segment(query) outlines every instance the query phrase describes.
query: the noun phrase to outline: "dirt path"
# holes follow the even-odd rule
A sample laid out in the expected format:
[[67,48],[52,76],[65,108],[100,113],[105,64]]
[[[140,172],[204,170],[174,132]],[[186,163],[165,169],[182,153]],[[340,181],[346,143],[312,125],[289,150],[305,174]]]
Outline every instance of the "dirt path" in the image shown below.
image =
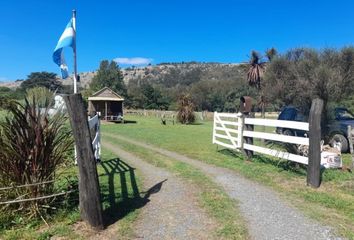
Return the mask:
[[240,210],[247,221],[250,235],[254,239],[278,239],[297,240],[302,239],[306,240],[329,239],[341,239],[334,236],[331,228],[319,224],[309,219],[295,209],[285,203],[278,197],[277,193],[252,181],[246,179],[233,171],[226,169],[206,164],[200,161],[192,159],[183,155],[134,140],[125,137],[104,133],[104,135],[131,143],[151,150],[166,156],[189,164],[201,170],[208,175],[217,183],[224,188],[225,191],[231,198],[236,199],[240,202]]
[[138,221],[135,226],[135,239],[211,239],[215,224],[198,205],[196,195],[197,190],[191,185],[182,181],[170,173],[162,169],[156,167],[145,162],[134,155],[125,151],[117,146],[105,141],[103,143],[104,147],[116,154],[120,158],[139,170],[140,173],[143,174],[143,183],[145,191],[150,190],[147,192],[149,201],[143,209]]

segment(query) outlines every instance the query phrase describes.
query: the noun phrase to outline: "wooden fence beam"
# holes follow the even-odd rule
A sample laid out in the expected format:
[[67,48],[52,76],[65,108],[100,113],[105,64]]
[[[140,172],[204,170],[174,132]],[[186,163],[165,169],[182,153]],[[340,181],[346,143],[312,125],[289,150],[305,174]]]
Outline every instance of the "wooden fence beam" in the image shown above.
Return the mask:
[[347,128],[347,133],[349,145],[350,153],[352,158],[352,162],[350,168],[352,170],[354,170],[354,157],[353,142],[353,137],[354,137],[352,133],[352,127],[349,125]]
[[320,144],[321,138],[321,117],[323,109],[323,100],[319,99],[314,99],[311,106],[309,118],[309,159],[307,171],[307,185],[316,188],[320,187],[321,181],[321,170],[320,172],[321,164],[321,148]]
[[[243,149],[245,154],[247,158],[247,160],[252,160],[254,153],[252,150]],[[246,143],[250,145],[253,145],[253,137],[247,137],[243,136],[243,143]],[[254,131],[254,125],[248,124],[244,124],[244,126],[243,130],[250,131]],[[251,118],[254,118],[254,114],[252,113],[250,113],[243,117]]]
[[93,151],[92,142],[88,122],[88,118],[81,94],[75,94],[71,95],[65,95],[64,98],[67,108],[74,137],[77,151],[77,161],[79,169],[79,188],[80,210],[82,219],[88,222],[93,227],[97,229],[103,229],[104,227],[102,213],[102,208],[96,162]]

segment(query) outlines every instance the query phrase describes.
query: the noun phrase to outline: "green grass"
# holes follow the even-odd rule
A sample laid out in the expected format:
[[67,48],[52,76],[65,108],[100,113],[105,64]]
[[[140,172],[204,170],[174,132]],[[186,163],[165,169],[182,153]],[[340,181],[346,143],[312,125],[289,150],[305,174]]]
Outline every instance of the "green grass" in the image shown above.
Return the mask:
[[[103,206],[104,214],[106,222],[110,224],[116,222],[115,229],[120,239],[129,239],[132,233],[133,224],[139,215],[139,210],[135,208],[135,198],[132,186],[132,180],[128,174],[124,173],[126,181],[122,181],[121,174],[117,171],[111,171],[112,169],[108,167],[108,175],[100,163],[98,170]],[[52,237],[61,237],[65,239],[85,239],[85,232],[76,231],[74,225],[80,220],[80,216],[77,203],[77,200],[70,209],[60,209],[53,215],[46,219],[50,227],[48,227],[39,219],[26,220],[20,216],[12,220],[14,222],[6,228],[0,227],[0,239],[49,239]],[[109,166],[114,166],[117,157],[108,151],[104,150],[102,155],[103,163],[111,162]],[[61,172],[61,177],[70,177],[77,176],[77,167],[73,166]],[[140,185],[139,179],[134,178],[139,188]],[[126,194],[122,192],[122,185],[124,184],[123,188],[127,190]],[[0,219],[6,220],[4,215],[0,215]],[[0,222],[2,224],[6,222]]]
[[[314,189],[306,186],[306,170],[291,163],[281,160],[260,155],[254,157],[252,161],[245,161],[244,155],[223,149],[218,151],[216,145],[212,145],[212,122],[205,122],[193,125],[174,125],[170,124],[161,126],[160,119],[151,117],[131,116],[126,116],[126,120],[136,121],[136,123],[122,124],[108,124],[101,126],[104,132],[125,136],[142,141],[173,151],[178,152],[207,163],[231,169],[236,171],[249,178],[271,187],[280,193],[282,197],[311,217],[325,224],[333,226],[340,234],[350,239],[354,239],[354,174],[345,171],[335,170],[324,170],[322,177],[322,186],[318,189]],[[344,164],[349,166],[351,159],[349,154],[343,154],[343,158]],[[273,131],[271,128],[265,131]]]
[[121,147],[127,151],[132,152],[151,164],[155,165],[155,166],[164,168],[180,177],[184,178],[193,184],[199,189],[198,196],[199,203],[216,222],[217,224],[217,229],[214,237],[217,239],[247,239],[248,235],[246,225],[238,211],[236,202],[230,199],[219,187],[200,171],[193,167],[185,163],[172,160],[165,156],[144,148],[138,147],[123,141],[108,137],[105,138]]

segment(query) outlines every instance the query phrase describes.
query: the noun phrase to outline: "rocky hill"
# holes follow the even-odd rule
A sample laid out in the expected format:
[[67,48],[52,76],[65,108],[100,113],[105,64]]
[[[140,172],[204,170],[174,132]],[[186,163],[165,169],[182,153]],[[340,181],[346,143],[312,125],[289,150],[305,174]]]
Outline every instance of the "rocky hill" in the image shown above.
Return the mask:
[[[141,80],[145,79],[150,82],[163,84],[166,85],[174,85],[180,83],[188,85],[189,82],[193,82],[193,78],[198,78],[198,80],[208,79],[209,80],[222,80],[235,79],[236,75],[242,74],[244,64],[230,63],[231,64],[211,63],[183,62],[181,63],[164,63],[156,65],[151,65],[144,67],[131,67],[122,69],[124,80],[126,84],[133,80]],[[80,86],[87,89],[89,85],[96,73],[97,72],[86,72],[80,73]],[[13,82],[0,82],[0,86],[15,88],[19,86],[23,81],[15,81]],[[65,80],[59,79],[65,85],[73,85],[73,80],[71,76]]]

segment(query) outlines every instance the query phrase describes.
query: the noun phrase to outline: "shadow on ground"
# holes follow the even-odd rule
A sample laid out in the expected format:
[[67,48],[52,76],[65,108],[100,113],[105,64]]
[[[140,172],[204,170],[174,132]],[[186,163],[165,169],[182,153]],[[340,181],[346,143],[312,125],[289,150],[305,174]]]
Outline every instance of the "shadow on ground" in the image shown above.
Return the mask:
[[[149,201],[150,196],[160,191],[163,183],[168,180],[166,179],[156,184],[145,192],[139,192],[138,186],[136,180],[135,173],[135,169],[123,161],[117,158],[100,162],[105,173],[99,175],[102,182],[105,176],[109,184],[105,185],[101,184],[101,196],[104,210],[103,211],[104,222],[106,227],[121,219],[128,214],[146,205]],[[119,184],[120,186],[120,192],[119,189]]]
[[136,124],[137,122],[138,121],[132,120],[124,120],[124,124]]

